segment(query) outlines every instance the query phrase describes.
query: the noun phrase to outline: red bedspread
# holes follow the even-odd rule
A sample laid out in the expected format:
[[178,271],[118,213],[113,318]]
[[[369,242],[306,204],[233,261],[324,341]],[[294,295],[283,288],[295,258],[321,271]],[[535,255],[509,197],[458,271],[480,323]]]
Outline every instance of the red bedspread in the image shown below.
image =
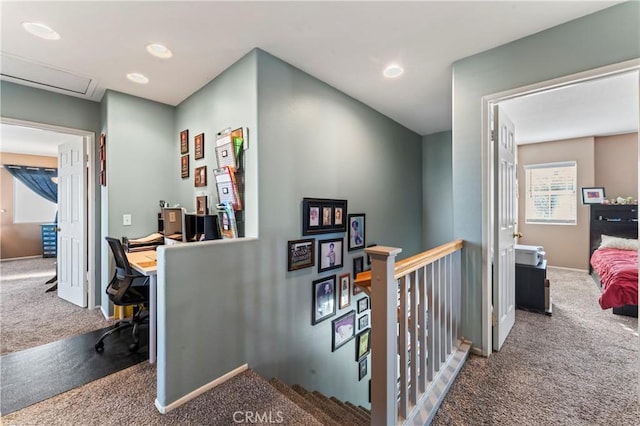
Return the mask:
[[626,305],[638,305],[638,252],[630,250],[622,250],[607,248],[596,249],[591,258],[591,264],[600,277],[602,285],[602,293],[599,299],[599,303],[602,309],[606,309]]

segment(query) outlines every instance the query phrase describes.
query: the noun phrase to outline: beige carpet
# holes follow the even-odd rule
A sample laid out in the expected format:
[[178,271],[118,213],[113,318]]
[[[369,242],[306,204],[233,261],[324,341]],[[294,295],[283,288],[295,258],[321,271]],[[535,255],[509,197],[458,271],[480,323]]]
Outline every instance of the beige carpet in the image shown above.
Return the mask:
[[58,297],[56,292],[44,292],[51,286],[44,283],[56,274],[55,258],[33,258],[31,259],[0,261],[0,355],[26,349],[103,328],[110,325],[99,310],[88,311]]
[[[615,316],[609,311],[602,311],[597,304],[598,290],[587,274],[549,269],[549,276],[552,283],[553,317],[517,310],[516,323],[502,350],[488,358],[472,356],[465,365],[434,420],[433,425],[605,425],[614,426],[638,425],[638,346],[637,319]],[[77,425],[231,425],[229,414],[238,409],[255,410],[279,409],[279,402],[258,392],[252,395],[247,389],[236,395],[230,386],[221,386],[200,396],[167,415],[160,415],[155,408],[155,368],[145,362],[1,418],[4,425]],[[281,424],[308,425],[295,412]]]

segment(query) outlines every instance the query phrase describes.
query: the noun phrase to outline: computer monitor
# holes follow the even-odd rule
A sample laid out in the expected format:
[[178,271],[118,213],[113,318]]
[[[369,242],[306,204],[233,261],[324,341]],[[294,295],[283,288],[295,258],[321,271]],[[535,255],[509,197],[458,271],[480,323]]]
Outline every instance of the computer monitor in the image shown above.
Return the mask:
[[180,207],[166,207],[162,209],[163,227],[165,240],[165,244],[176,241],[187,242],[187,235],[185,221],[185,209]]

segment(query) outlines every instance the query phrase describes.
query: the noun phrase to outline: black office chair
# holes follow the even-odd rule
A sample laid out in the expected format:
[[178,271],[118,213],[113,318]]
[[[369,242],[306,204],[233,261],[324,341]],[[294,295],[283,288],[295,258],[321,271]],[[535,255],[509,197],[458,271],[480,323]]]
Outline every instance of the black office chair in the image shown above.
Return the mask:
[[95,350],[101,353],[104,349],[104,340],[107,336],[126,328],[133,327],[133,338],[134,342],[129,346],[129,350],[133,352],[137,351],[139,346],[139,327],[141,324],[148,323],[148,316],[142,313],[147,312],[146,305],[149,305],[149,293],[148,278],[138,273],[131,268],[120,240],[110,237],[105,237],[110,247],[115,259],[116,267],[115,273],[108,286],[106,292],[109,298],[115,305],[124,307],[129,306],[134,306],[134,314],[132,319],[121,320],[115,323],[114,326],[102,335],[95,345]]

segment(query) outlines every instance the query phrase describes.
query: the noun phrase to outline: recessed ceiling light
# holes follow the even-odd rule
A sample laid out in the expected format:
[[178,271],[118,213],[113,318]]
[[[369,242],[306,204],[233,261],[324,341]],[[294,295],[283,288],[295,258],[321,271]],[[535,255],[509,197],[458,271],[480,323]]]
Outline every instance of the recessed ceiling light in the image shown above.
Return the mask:
[[150,54],[159,58],[166,59],[171,58],[173,55],[170,49],[163,45],[158,43],[153,43],[146,46],[146,49]]
[[140,73],[129,73],[128,75],[127,73],[127,78],[131,81],[140,84],[146,84],[150,81],[147,77]]
[[393,64],[388,66],[384,69],[383,74],[386,78],[394,78],[398,77],[403,74],[404,70],[401,66],[396,64]]
[[23,22],[22,25],[25,30],[35,36],[48,40],[58,40],[62,37],[58,33],[45,24],[32,22]]

